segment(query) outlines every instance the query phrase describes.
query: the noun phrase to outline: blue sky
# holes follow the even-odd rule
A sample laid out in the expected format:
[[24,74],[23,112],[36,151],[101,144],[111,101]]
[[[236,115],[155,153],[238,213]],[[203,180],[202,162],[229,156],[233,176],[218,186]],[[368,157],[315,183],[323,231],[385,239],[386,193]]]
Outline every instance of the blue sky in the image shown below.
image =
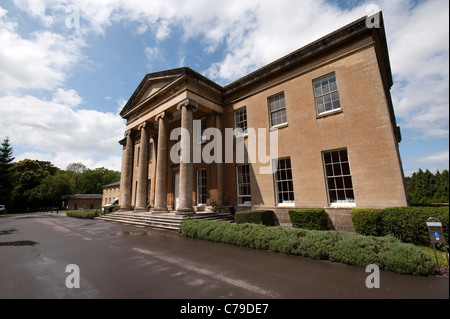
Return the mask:
[[117,141],[123,137],[124,122],[118,114],[146,73],[184,66],[188,66],[220,84],[225,85],[369,13],[375,8],[383,11],[394,83],[391,90],[397,121],[401,128],[403,139],[399,146],[406,176],[419,169],[441,170],[449,168],[449,4],[447,0],[423,1],[394,0],[370,1],[279,0],[275,1],[251,0],[241,1],[183,0],[148,1],[130,0],[0,0],[0,139],[10,136],[16,160],[27,158],[51,161],[55,165],[63,169],[71,162],[81,162],[90,168],[103,167],[120,170],[121,148]]

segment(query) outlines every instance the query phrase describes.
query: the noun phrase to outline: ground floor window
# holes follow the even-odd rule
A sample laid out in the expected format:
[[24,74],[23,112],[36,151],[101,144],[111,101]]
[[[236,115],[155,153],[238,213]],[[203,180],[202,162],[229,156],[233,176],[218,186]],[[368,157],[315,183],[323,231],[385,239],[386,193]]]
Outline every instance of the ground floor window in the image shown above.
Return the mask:
[[284,158],[280,159],[274,160],[274,165],[276,165],[276,171],[274,174],[275,189],[277,202],[277,205],[294,205],[294,194],[292,173],[291,164],[290,158]]
[[199,169],[201,170],[197,170],[197,205],[202,204],[206,204],[207,193],[206,190],[206,169]]
[[241,165],[236,167],[237,185],[238,206],[239,205],[251,205],[251,200],[250,177],[250,168],[248,164],[246,165]]
[[324,166],[329,199],[330,203],[354,203],[355,199],[349,162],[347,151],[347,148],[342,150],[324,152],[323,155]]

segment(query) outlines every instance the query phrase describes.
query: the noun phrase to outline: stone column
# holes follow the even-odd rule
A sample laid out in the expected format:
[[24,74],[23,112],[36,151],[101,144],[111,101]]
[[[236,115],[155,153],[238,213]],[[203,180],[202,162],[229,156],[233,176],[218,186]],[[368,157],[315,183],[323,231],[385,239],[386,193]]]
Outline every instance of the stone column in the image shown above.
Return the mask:
[[168,121],[172,114],[165,112],[158,114],[155,119],[159,126],[158,129],[158,146],[156,167],[155,188],[155,204],[151,211],[153,213],[161,213],[168,212],[167,205],[167,163],[168,159],[167,156],[168,152],[167,141],[167,131]]
[[139,126],[139,131],[141,132],[140,143],[140,148],[138,174],[138,180],[136,193],[136,197],[135,212],[142,212],[147,211],[148,191],[148,170],[149,162],[148,164],[149,148],[149,130],[151,123],[145,122]]
[[132,183],[133,167],[134,145],[134,132],[130,130],[125,132],[125,138],[123,144],[125,148],[123,152],[122,164],[121,181],[120,187],[121,191],[120,207],[120,211],[132,211],[131,205]]
[[[221,159],[216,162],[217,176],[217,201],[218,207],[222,207],[222,203],[223,181],[223,163],[222,165],[223,158],[222,153],[222,149],[218,150],[217,149],[214,151],[219,151],[221,156],[220,158]],[[215,117],[216,127],[222,134],[222,115],[216,112]],[[223,143],[220,144],[223,145]]]
[[192,203],[193,187],[193,164],[192,160],[193,138],[193,109],[198,108],[198,103],[190,99],[186,99],[177,106],[177,110],[181,110],[181,146],[179,191],[179,206],[178,204],[177,214],[194,214]]

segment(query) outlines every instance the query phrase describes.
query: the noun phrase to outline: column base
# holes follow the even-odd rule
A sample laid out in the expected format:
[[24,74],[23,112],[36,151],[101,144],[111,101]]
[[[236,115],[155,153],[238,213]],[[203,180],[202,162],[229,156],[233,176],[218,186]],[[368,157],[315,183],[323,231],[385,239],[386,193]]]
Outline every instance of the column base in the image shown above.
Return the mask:
[[178,208],[176,212],[174,213],[177,215],[195,215],[195,210],[194,212],[193,208]]
[[153,207],[155,208],[151,208],[150,211],[153,214],[158,214],[167,213],[169,212],[167,208],[168,207]]
[[138,207],[134,209],[133,212],[148,212],[148,208],[146,207]]
[[129,207],[120,207],[118,211],[119,212],[126,212],[133,211],[133,210],[131,206]]

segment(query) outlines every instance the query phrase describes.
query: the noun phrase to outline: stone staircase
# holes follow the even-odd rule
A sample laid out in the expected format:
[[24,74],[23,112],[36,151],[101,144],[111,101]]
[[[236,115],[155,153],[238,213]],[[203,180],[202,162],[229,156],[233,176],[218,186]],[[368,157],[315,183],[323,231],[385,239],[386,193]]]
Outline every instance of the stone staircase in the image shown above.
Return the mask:
[[162,229],[179,231],[182,222],[186,219],[217,220],[222,220],[232,222],[234,222],[234,216],[225,212],[198,213],[189,217],[185,215],[177,215],[173,213],[152,214],[149,212],[136,213],[132,212],[116,212],[114,213],[106,214],[100,217],[95,218],[96,220],[100,220],[119,223],[141,227]]

